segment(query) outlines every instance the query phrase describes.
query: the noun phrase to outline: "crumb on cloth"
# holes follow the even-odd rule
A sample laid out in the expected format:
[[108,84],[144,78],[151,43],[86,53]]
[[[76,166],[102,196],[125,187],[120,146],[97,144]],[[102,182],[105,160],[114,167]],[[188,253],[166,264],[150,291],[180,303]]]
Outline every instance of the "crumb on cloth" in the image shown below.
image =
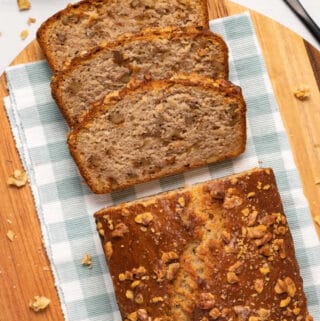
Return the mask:
[[28,0],[17,0],[19,10],[21,11],[25,10],[29,10],[31,7],[31,2]]

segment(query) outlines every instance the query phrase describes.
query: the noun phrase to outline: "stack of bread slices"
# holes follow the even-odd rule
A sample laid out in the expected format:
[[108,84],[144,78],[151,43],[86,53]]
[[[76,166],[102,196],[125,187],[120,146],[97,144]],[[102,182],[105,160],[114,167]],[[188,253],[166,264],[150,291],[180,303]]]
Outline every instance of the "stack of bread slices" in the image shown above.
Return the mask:
[[37,34],[38,41],[54,74],[52,81],[52,94],[71,129],[68,138],[69,147],[82,175],[92,190],[97,193],[104,193],[225,159],[237,156],[244,151],[246,138],[245,105],[240,88],[228,82],[228,48],[220,36],[209,31],[207,5],[205,0],[86,0],[69,6],[43,23]]

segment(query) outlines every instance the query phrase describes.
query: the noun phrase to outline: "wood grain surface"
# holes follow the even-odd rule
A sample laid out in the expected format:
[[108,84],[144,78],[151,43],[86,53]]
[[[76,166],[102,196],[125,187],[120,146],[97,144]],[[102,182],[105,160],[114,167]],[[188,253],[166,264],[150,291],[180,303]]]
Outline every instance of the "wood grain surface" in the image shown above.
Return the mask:
[[[39,222],[35,210],[33,198],[29,186],[19,189],[6,186],[7,179],[12,173],[14,169],[22,167],[15,145],[2,101],[2,97],[7,96],[5,77],[0,78],[0,126],[1,130],[0,143],[0,198],[1,202],[0,215],[0,321],[64,321],[51,270],[47,270],[49,263],[43,246]],[[320,53],[294,33],[275,22],[254,12],[250,12],[261,45],[268,70],[280,109],[282,118],[287,131],[294,156],[303,184],[305,194],[308,200],[313,216],[320,215],[320,103],[319,87],[320,83]],[[208,0],[210,19],[226,16],[245,11],[244,7],[222,0]],[[13,65],[37,60],[44,58],[35,40],[14,60]],[[48,309],[40,313],[35,313],[28,308],[28,302],[34,295],[45,295],[51,299],[51,303]],[[302,84],[306,84],[310,87],[311,95],[309,100],[299,101],[293,97],[293,88]],[[6,236],[8,229],[16,232],[16,237],[12,243]],[[317,230],[320,236],[320,230],[317,226]]]

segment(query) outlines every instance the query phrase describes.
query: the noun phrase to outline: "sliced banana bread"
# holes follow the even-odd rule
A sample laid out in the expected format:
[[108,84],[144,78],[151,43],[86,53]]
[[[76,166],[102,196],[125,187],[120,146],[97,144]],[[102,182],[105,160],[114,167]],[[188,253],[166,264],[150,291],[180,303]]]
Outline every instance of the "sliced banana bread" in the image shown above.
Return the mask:
[[221,320],[248,321],[269,321],[273,320],[302,321],[313,321],[308,312],[307,305],[292,238],[282,206],[275,179],[271,169],[255,169],[250,171],[147,198],[101,210],[95,214],[98,229],[103,245],[114,286],[119,307],[123,320],[203,321]]
[[113,40],[122,34],[139,33],[143,28],[154,27],[179,26],[201,26],[208,29],[208,17],[207,4],[205,0],[89,0],[85,0],[73,5],[70,5],[65,9],[57,13],[42,24],[37,33],[37,39],[53,71],[58,71],[62,69],[64,64],[70,62],[71,59],[93,48],[103,42]]
[[201,31],[193,27],[187,27],[182,29],[170,28],[155,30],[139,35],[134,36],[108,44],[106,47],[97,49],[84,57],[74,59],[70,67],[54,77],[51,84],[53,96],[71,127],[80,122],[85,114],[90,108],[90,104],[100,100],[111,92],[124,88],[132,76],[141,79],[147,74],[153,79],[167,79],[173,76],[176,72],[195,73],[212,78],[228,78],[228,49],[222,38],[208,31]]
[[151,81],[140,84],[133,88],[125,88],[106,97],[104,103],[91,112],[80,125],[70,132],[68,139],[69,148],[84,178],[95,193],[104,193],[119,189],[149,180],[184,171],[188,169],[236,156],[244,151],[246,139],[245,110],[245,105],[240,88],[224,80],[213,80],[194,75],[182,77],[178,79]]

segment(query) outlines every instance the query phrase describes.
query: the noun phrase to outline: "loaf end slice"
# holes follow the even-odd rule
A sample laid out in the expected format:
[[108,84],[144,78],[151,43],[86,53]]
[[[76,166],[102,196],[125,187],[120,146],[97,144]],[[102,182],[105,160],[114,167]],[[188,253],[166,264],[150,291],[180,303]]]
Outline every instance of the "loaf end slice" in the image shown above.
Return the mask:
[[52,94],[60,109],[64,115],[70,127],[75,126],[82,121],[85,114],[90,111],[91,105],[113,91],[123,89],[133,77],[142,81],[146,75],[153,79],[168,79],[178,72],[194,73],[211,78],[219,78],[228,79],[228,49],[223,39],[207,30],[200,30],[194,27],[176,28],[169,27],[148,30],[139,35],[129,36],[95,49],[82,57],[75,58],[67,69],[54,76],[51,83]]
[[104,42],[115,40],[119,35],[138,33],[144,28],[155,27],[178,26],[178,27],[189,26],[197,26],[208,28],[208,15],[207,4],[205,0],[156,0],[85,0],[72,5],[68,5],[65,9],[55,14],[42,24],[38,30],[37,35],[37,39],[47,59],[50,66],[54,72],[62,70],[64,65],[69,63],[74,57],[81,55]]
[[254,169],[250,171],[161,194],[148,198],[104,209],[94,214],[112,279],[117,300],[123,320],[163,320],[170,321],[181,320],[185,321],[214,320],[251,320],[268,321],[272,320],[303,321],[311,321],[303,288],[303,284],[295,254],[293,241],[277,189],[275,178],[271,169]]
[[105,193],[154,179],[178,173],[196,167],[238,156],[245,150],[246,134],[245,105],[240,88],[224,80],[213,80],[194,75],[180,76],[170,80],[161,80],[139,83],[134,87],[125,88],[119,92],[107,96],[103,104],[87,115],[86,119],[77,127],[69,133],[68,142],[71,153],[80,170],[82,175],[92,190],[97,193]]

